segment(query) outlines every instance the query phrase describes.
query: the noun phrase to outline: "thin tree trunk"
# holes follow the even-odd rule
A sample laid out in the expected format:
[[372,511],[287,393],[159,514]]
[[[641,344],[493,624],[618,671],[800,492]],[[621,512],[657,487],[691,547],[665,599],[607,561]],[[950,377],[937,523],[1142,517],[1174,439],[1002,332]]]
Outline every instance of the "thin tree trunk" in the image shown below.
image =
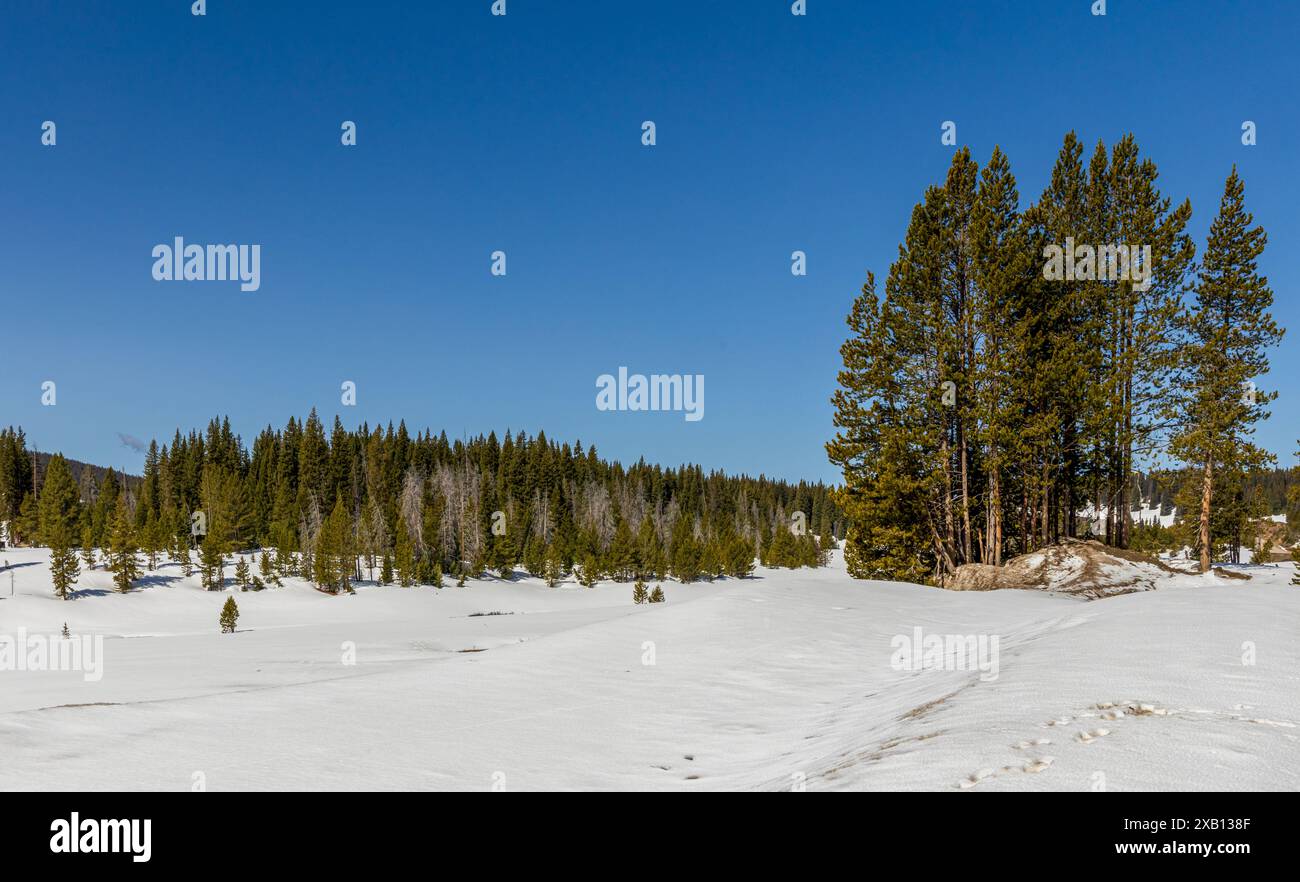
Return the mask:
[[1200,552],[1200,569],[1202,573],[1210,571],[1211,566],[1210,518],[1212,496],[1213,474],[1213,465],[1211,457],[1207,455],[1204,469],[1199,530]]
[[1001,566],[1002,534],[1002,522],[1000,476],[1000,469],[995,465],[991,471],[990,504],[991,522],[989,526],[988,553],[985,558],[985,562],[991,563],[996,566]]
[[957,548],[955,539],[956,527],[952,508],[953,486],[951,457],[946,427],[941,450],[944,466],[944,496],[943,500],[944,536],[946,544],[951,548]]
[[1044,546],[1050,543],[1049,530],[1049,515],[1051,503],[1049,468],[1049,463],[1045,459],[1042,464],[1041,483],[1042,490],[1041,513],[1042,530],[1040,540],[1040,544]]
[[960,456],[963,532],[963,563],[969,563],[973,560],[972,547],[972,533],[969,498],[968,457],[964,426],[959,423],[959,441],[961,449]]

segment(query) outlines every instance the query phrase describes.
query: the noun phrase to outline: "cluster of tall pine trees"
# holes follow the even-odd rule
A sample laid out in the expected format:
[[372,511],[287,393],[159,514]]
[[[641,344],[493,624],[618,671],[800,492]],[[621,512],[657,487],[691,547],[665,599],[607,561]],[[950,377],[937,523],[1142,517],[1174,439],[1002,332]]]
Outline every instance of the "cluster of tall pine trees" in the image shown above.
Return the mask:
[[[981,170],[966,149],[956,151],[944,182],[924,190],[879,297],[871,274],[852,307],[838,388],[833,397],[837,434],[826,449],[845,476],[840,502],[849,522],[845,561],[856,576],[942,583],[963,563],[993,564],[1067,537],[1090,536],[1122,548],[1130,543],[1137,466],[1174,457],[1197,495],[1190,509],[1199,520],[1194,543],[1205,568],[1214,554],[1213,508],[1271,457],[1248,440],[1272,397],[1251,384],[1269,368],[1265,351],[1282,337],[1269,313],[1273,296],[1255,263],[1267,239],[1245,208],[1242,182],[1233,168],[1200,262],[1186,227],[1193,213],[1189,200],[1176,205],[1159,190],[1157,167],[1128,135],[1109,149],[1099,142],[1086,162],[1082,141],[1068,133],[1039,200],[1023,209],[1008,158],[997,148]],[[1146,282],[1099,271],[1103,249],[1118,245],[1151,248]],[[1088,249],[1096,261],[1066,280],[1044,271],[1051,246],[1067,248],[1067,240]]]
[[248,449],[224,419],[213,419],[205,432],[176,433],[169,445],[150,444],[139,484],[129,485],[110,469],[100,481],[78,487],[61,456],[52,458],[44,476],[33,476],[20,430],[6,430],[0,441],[13,447],[4,463],[28,462],[22,479],[0,488],[16,540],[49,545],[68,578],[56,581],[65,587],[77,578],[77,551],[86,566],[96,566],[95,549],[102,549],[107,567],[138,579],[135,554],[143,552],[150,570],[166,555],[191,568],[191,515],[203,511],[206,531],[198,545],[198,568],[206,586],[222,586],[227,555],[262,548],[261,574],[254,578],[241,558],[235,576],[240,585],[297,574],[334,593],[365,577],[404,585],[441,584],[444,576],[469,577],[491,570],[509,578],[517,565],[553,584],[571,574],[588,586],[596,581],[675,578],[684,581],[750,574],[756,558],[768,566],[816,566],[824,562],[836,535],[843,535],[843,517],[829,487],[705,472],[698,466],[623,465],[599,458],[595,449],[517,433],[455,441],[428,432],[411,437],[404,425],[346,430],[337,417],[328,436],[314,410],[304,422],[291,417],[283,430],[263,429]]

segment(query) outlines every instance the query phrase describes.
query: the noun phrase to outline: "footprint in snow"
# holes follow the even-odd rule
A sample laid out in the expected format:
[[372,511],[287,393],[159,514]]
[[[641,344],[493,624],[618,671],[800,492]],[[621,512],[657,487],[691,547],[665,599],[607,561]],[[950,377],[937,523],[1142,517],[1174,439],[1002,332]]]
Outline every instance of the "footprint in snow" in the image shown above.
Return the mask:
[[1051,739],[1043,738],[1032,740],[1027,740],[1019,742],[1012,747],[1022,750],[1037,746],[1051,745]]
[[1085,731],[1078,733],[1075,737],[1078,742],[1086,744],[1090,743],[1098,738],[1103,737],[1110,734],[1109,730],[1103,728],[1099,728],[1091,731]]
[[988,768],[984,768],[973,773],[968,777],[958,782],[958,787],[962,789],[971,789],[985,779],[991,777],[995,774],[995,770]]
[[1162,708],[1150,703],[1138,703],[1135,708],[1131,705],[1127,708],[1128,712],[1139,716],[1150,715],[1164,716],[1169,714],[1168,708]]
[[1026,764],[1022,767],[1022,771],[1029,773],[1038,773],[1043,771],[1050,767],[1053,763],[1055,758],[1050,756],[1046,756],[1030,762]]

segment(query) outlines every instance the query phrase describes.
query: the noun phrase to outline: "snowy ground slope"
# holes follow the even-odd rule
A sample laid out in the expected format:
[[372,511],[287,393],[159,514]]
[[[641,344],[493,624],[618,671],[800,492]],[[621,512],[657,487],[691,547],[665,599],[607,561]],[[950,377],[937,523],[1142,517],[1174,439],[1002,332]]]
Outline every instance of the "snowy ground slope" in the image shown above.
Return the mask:
[[[79,599],[65,603],[51,596],[45,551],[0,551],[13,567],[0,575],[0,635],[28,632],[104,635],[103,680],[87,683],[80,673],[0,671],[0,789],[189,789],[197,771],[210,789],[490,789],[749,789],[900,789],[963,790],[1300,789],[1300,589],[1287,586],[1293,567],[1244,567],[1252,581],[1176,574],[1157,590],[1090,602],[1034,591],[957,592],[848,579],[840,562],[819,571],[761,571],[756,579],[684,586],[665,582],[666,604],[633,606],[628,585],[548,589],[538,582],[472,582],[464,588],[360,588],[356,596],[328,597],[301,585],[235,595],[242,611],[237,635],[216,632],[223,595],[203,592],[170,565],[130,595],[113,595],[102,569],[82,576]],[[998,635],[999,676],[990,681],[969,670],[894,670],[892,640],[919,627],[927,634]],[[343,642],[356,642],[357,665],[342,664]],[[1254,645],[1254,664],[1243,664],[1243,651]],[[652,642],[655,664],[642,664]]]

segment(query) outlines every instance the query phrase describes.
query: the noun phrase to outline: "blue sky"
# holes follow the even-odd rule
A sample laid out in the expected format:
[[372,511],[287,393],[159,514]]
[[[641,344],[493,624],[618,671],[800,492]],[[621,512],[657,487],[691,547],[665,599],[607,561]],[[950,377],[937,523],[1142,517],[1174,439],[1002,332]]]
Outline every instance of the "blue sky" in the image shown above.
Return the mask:
[[[717,2],[509,0],[505,18],[490,15],[490,0],[295,3],[209,0],[206,17],[192,17],[188,0],[8,1],[0,30],[0,424],[21,424],[38,448],[136,471],[142,460],[118,435],[163,439],[225,413],[244,437],[316,406],[324,417],[445,429],[450,437],[509,428],[596,444],[601,455],[794,478],[836,479],[824,456],[844,316],[868,269],[883,277],[923,187],[942,178],[953,149],[939,143],[947,119],[981,162],[1001,144],[1027,200],[1039,195],[1066,130],[1111,143],[1130,130],[1159,166],[1165,194],[1192,200],[1198,250],[1233,162],[1245,179],[1248,204],[1271,238],[1261,264],[1273,284],[1278,322],[1296,326],[1297,201],[1294,42],[1300,15],[1294,2],[1198,3],[1110,0],[1106,17],[1091,16],[1089,0],[876,3],[809,0],[806,17],[791,16],[787,0]],[[243,294],[236,283],[153,281],[151,248],[180,235],[190,242],[262,244],[262,289]],[[623,365],[632,371],[705,375],[705,419],[688,423],[681,413],[597,412],[596,378]],[[1300,425],[1288,379],[1300,369],[1300,341],[1293,337],[1274,353],[1274,372],[1259,385],[1282,393],[1258,439],[1290,465]],[[358,146],[340,146],[341,121],[357,121]],[[807,251],[808,276],[790,275],[790,252]],[[508,276],[489,274],[491,252],[507,251]],[[57,381],[57,406],[40,406],[42,380]],[[58,123],[57,147],[40,145],[42,120]],[[656,121],[658,145],[641,146],[641,121]],[[357,406],[340,406],[340,383],[357,383]],[[1257,122],[1258,146],[1241,145],[1241,122]]]

